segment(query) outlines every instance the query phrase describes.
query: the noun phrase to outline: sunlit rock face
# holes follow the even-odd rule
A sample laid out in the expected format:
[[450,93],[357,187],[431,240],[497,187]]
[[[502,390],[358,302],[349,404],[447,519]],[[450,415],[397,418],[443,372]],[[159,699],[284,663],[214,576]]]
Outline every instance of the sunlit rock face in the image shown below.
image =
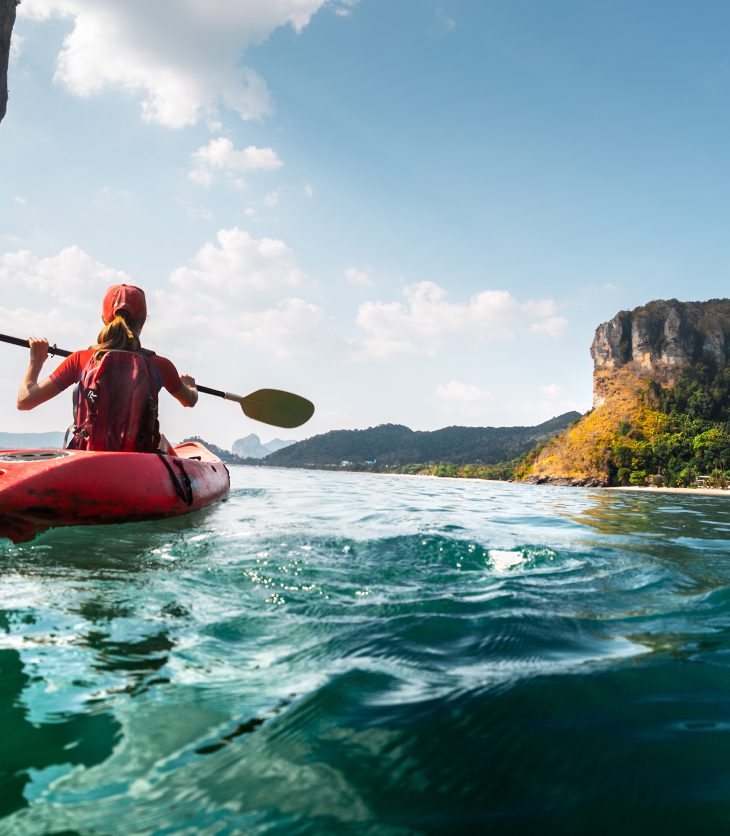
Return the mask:
[[521,478],[540,483],[592,486],[618,484],[619,467],[629,467],[617,463],[617,451],[636,450],[639,444],[661,436],[665,424],[661,409],[661,390],[686,377],[705,384],[726,368],[730,359],[730,299],[683,303],[673,299],[654,301],[630,311],[622,311],[596,329],[590,353],[594,361],[594,409],[537,452],[533,461],[528,464]]
[[717,371],[726,366],[730,352],[730,299],[720,299],[706,302],[680,302],[676,300],[658,300],[630,311],[621,311],[609,321],[598,326],[591,348],[591,355],[594,361],[594,407],[602,405],[616,371],[624,368],[665,385],[671,385],[692,367],[702,363]]

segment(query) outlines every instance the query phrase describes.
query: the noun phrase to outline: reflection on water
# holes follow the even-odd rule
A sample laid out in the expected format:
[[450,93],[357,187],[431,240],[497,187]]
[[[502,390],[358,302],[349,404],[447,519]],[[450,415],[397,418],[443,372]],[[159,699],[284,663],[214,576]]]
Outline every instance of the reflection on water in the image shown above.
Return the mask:
[[[19,583],[17,599],[26,605],[22,610],[4,609],[0,615],[0,624],[5,636],[0,638],[0,707],[4,730],[0,747],[0,817],[27,806],[30,801],[42,795],[50,783],[60,780],[78,766],[89,768],[107,761],[122,735],[122,725],[114,715],[114,705],[120,694],[138,695],[154,685],[167,683],[170,679],[160,675],[174,646],[165,629],[153,624],[137,625],[133,632],[148,631],[145,635],[123,638],[134,621],[134,606],[118,600],[109,588],[102,595],[94,586],[98,573],[76,577],[70,587],[74,593],[62,618],[45,606],[43,589],[18,577],[6,578],[6,600],[8,580]],[[60,579],[54,567],[50,576],[56,585]]]
[[694,496],[683,494],[606,491],[602,492],[591,492],[589,505],[571,518],[579,524],[589,526],[602,534],[644,538],[651,541],[659,537],[680,538],[689,534],[693,540],[717,540],[724,543],[730,531],[730,503],[723,497]]
[[0,648],[0,714],[3,720],[3,733],[0,739],[0,816],[4,816],[28,804],[28,799],[24,793],[31,770],[42,770],[52,766],[69,766],[77,764],[89,766],[103,762],[111,753],[120,732],[120,727],[111,714],[106,712],[50,716],[44,722],[30,721],[28,708],[23,704],[23,694],[32,681],[24,669],[19,651]]
[[730,582],[730,504],[726,498],[656,493],[612,492],[593,492],[591,504],[572,517],[575,522],[592,530],[596,535],[584,541],[593,548],[603,546],[635,556],[637,568],[645,567],[647,557],[652,557],[659,563],[673,568],[673,586],[683,588],[688,595],[706,592]]

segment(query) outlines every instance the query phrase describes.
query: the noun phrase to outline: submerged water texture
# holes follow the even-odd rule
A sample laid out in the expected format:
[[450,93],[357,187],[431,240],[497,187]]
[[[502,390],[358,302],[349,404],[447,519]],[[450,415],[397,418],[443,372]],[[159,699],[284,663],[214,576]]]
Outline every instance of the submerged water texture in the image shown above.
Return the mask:
[[0,832],[16,834],[438,833],[481,832],[728,832],[730,815],[730,499],[606,492],[465,481],[235,468],[230,500],[212,509],[169,522],[48,532],[29,545],[2,544],[0,599]]

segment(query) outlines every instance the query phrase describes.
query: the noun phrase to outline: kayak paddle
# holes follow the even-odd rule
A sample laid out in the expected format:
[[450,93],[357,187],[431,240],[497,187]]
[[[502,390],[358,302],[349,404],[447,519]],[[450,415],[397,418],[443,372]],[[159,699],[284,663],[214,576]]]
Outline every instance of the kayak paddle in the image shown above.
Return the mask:
[[[273,389],[260,389],[246,396],[242,396],[200,385],[196,385],[199,392],[211,395],[239,403],[245,415],[254,420],[283,428],[295,428],[307,422],[314,412],[314,405],[307,399],[285,391]],[[29,349],[29,341],[2,334],[0,334],[0,341]],[[49,346],[49,355],[68,357],[72,352],[54,346]]]

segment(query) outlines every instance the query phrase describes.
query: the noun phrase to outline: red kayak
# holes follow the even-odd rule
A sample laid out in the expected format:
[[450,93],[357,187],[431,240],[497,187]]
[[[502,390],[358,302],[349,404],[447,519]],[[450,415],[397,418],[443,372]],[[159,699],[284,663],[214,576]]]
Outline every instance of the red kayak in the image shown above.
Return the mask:
[[231,487],[228,470],[221,460],[198,442],[186,442],[174,448],[177,456],[158,453],[100,452],[72,450],[22,450],[0,451],[0,536],[19,542],[30,540],[39,532],[57,526],[131,522],[176,516],[203,508],[223,498]]

